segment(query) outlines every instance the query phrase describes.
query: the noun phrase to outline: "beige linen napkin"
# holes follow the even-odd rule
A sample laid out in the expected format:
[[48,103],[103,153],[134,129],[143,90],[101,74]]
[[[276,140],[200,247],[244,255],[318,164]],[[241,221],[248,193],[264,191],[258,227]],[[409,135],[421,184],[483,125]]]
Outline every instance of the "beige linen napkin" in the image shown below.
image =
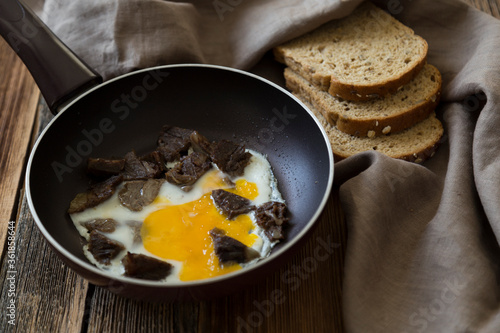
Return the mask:
[[261,0],[246,1],[240,0],[197,0],[185,2],[144,0],[97,0],[75,1],[47,0],[29,0],[26,4],[39,9],[38,14],[57,35],[74,51],[106,79],[137,69],[163,64],[197,62],[222,65],[239,68],[248,68],[257,62],[262,55],[274,45],[284,40],[301,34],[329,20],[347,15],[361,0],[350,1],[298,0],[275,1]]
[[[500,21],[455,0],[376,0],[377,4],[411,27],[429,42],[428,61],[438,67],[443,75],[443,93],[438,115],[443,121],[446,133],[438,153],[423,166],[388,158],[374,151],[360,154],[335,164],[335,177],[349,228],[343,293],[345,326],[348,332],[500,332],[500,249]],[[286,0],[227,0],[178,2],[149,0],[94,0],[63,2],[59,0],[31,0],[49,26],[78,54],[107,79],[135,69],[161,64],[185,62],[203,62],[249,69],[273,46],[306,32],[329,20],[345,16],[362,1]]]
[[440,151],[424,166],[410,165],[371,153],[362,154],[337,164],[336,175],[342,201],[349,223],[349,238],[344,293],[344,310],[347,326],[352,332],[500,332],[499,274],[500,202],[500,66],[500,21],[456,1],[411,1],[403,4],[397,17],[426,39],[429,44],[428,61],[438,67],[443,75],[443,97],[438,113],[444,122],[446,134]]

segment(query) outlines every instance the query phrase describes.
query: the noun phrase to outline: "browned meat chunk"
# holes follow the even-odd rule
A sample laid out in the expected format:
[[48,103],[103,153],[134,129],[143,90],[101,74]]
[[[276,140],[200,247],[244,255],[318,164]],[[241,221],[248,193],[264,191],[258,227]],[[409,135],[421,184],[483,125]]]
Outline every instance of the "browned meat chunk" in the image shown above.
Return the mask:
[[221,264],[230,263],[245,263],[260,257],[260,254],[255,250],[249,247],[237,240],[233,238],[226,235],[224,231],[218,228],[213,228],[209,233],[212,239],[214,246],[214,250]]
[[110,260],[114,259],[121,251],[126,250],[122,243],[110,239],[99,232],[94,230],[90,233],[90,237],[88,245],[88,249],[89,251],[97,261],[103,264],[108,265],[110,264]]
[[193,132],[193,130],[176,127],[165,125],[160,133],[157,144],[158,144],[158,151],[162,156],[165,162],[172,162],[180,159],[181,155],[186,154],[191,144],[190,136]]
[[84,222],[81,224],[90,232],[94,230],[106,233],[109,233],[114,232],[118,224],[119,223],[115,220],[110,218],[106,219],[96,219]]
[[160,154],[161,157],[164,164],[168,163],[169,162],[173,162],[180,159],[180,154],[177,152],[171,150],[167,147],[158,147],[156,151]]
[[206,138],[198,132],[197,131],[193,131],[191,135],[190,134],[191,145],[194,151],[197,152],[201,152],[206,154],[210,156],[212,152],[212,143]]
[[212,191],[212,198],[216,206],[227,218],[231,220],[238,216],[238,215],[245,214],[255,209],[255,206],[251,204],[250,200],[243,197],[227,191],[221,189],[217,189]]
[[148,205],[154,201],[157,196],[161,186],[165,180],[159,179],[149,179],[147,180],[137,180],[133,181],[125,182],[123,187],[118,193],[118,197],[121,204],[129,209],[133,211],[141,211],[144,206]]
[[155,178],[161,175],[161,169],[154,163],[146,161],[141,161],[136,155],[134,151],[125,154],[125,162],[123,174],[123,180],[137,180],[144,179]]
[[155,165],[159,168],[159,170],[163,172],[167,171],[166,163],[165,162],[162,155],[159,151],[156,150],[152,152],[140,157],[140,161],[145,161],[151,163]]
[[227,140],[222,140],[212,146],[211,158],[214,163],[219,167],[219,169],[231,176],[241,176],[250,159],[252,155],[248,152],[246,152],[244,146],[239,145]]
[[88,208],[97,206],[97,205],[111,197],[115,191],[116,187],[120,184],[123,179],[122,175],[116,175],[118,176],[113,176],[106,180],[102,182],[95,184],[90,187],[88,191],[81,193],[77,194],[70,204],[68,211],[69,214],[80,212]]
[[125,164],[125,159],[115,159],[117,160],[98,158],[89,158],[87,165],[87,173],[88,173],[94,176],[101,177],[107,177],[119,174],[123,169]]
[[124,265],[125,271],[124,275],[130,277],[149,280],[159,280],[163,279],[169,275],[172,268],[171,264],[152,257],[147,256],[142,254],[135,254],[128,252],[122,260],[122,264]]
[[282,228],[284,224],[288,223],[288,218],[286,217],[287,211],[286,205],[284,203],[271,201],[263,204],[257,208],[255,214],[256,222],[259,226],[265,230],[265,234],[271,241],[283,239],[284,237]]
[[167,181],[175,185],[184,186],[188,186],[192,185],[210,169],[212,165],[207,155],[201,153],[193,152],[193,153],[180,159],[180,162],[176,164],[173,168],[166,173],[166,177]]

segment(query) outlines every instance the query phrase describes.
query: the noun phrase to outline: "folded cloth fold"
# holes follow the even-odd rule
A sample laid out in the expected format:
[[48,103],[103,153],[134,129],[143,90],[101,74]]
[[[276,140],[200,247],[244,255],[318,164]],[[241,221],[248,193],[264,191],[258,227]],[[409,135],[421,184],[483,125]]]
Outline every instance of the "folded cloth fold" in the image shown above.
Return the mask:
[[[442,102],[436,113],[444,121],[445,133],[441,147],[433,158],[422,165],[391,159],[374,151],[362,153],[337,163],[335,167],[335,181],[349,228],[343,294],[345,328],[349,332],[500,332],[499,242],[500,238],[500,51],[500,21],[457,0],[375,0],[379,4],[429,42],[428,62],[439,68],[443,76]],[[362,1],[284,0],[227,0],[178,2],[150,0],[89,0],[81,2],[63,2],[48,0],[41,6],[39,0],[32,0],[47,24],[80,56],[107,79],[136,69],[162,64],[185,62],[202,62],[249,69],[273,46],[311,30],[330,20],[345,16]]]
[[38,9],[38,14],[51,30],[77,54],[106,79],[137,69],[172,63],[207,63],[245,69],[256,63],[267,50],[287,39],[304,33],[330,20],[344,16],[354,9],[362,0],[344,1],[340,0],[330,1],[315,0],[303,1],[297,0],[277,1],[255,0],[251,1],[235,0],[219,0],[209,1],[197,0],[184,2],[149,0],[92,0],[72,2],[62,2],[58,0],[28,0],[27,4]]

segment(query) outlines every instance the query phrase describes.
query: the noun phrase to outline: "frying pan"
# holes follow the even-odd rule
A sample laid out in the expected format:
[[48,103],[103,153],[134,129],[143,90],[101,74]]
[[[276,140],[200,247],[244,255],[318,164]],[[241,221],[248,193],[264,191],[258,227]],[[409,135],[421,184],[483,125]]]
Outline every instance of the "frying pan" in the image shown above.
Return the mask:
[[[333,157],[327,136],[306,106],[281,87],[260,77],[240,70],[218,66],[197,64],[168,65],[136,71],[102,83],[100,76],[73,53],[24,5],[14,0],[2,0],[0,4],[0,33],[27,65],[55,117],[39,136],[30,155],[26,173],[26,192],[29,206],[37,226],[52,248],[70,268],[93,284],[109,288],[113,292],[127,297],[164,301],[212,298],[236,291],[263,278],[280,267],[309,236],[328,199],[333,179]],[[81,239],[66,211],[72,198],[79,192],[85,191],[89,184],[85,172],[86,160],[89,156],[110,158],[120,156],[133,149],[140,155],[154,149],[159,131],[164,124],[195,129],[211,140],[228,139],[267,155],[290,212],[290,222],[286,230],[286,240],[277,245],[270,256],[252,267],[219,277],[192,282],[167,284],[123,277],[112,277],[88,262],[83,253]]]

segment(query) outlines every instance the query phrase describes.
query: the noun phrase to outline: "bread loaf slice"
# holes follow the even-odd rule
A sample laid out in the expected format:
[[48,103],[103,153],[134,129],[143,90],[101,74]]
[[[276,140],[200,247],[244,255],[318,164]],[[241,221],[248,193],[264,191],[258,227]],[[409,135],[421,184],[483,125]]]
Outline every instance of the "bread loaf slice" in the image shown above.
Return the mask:
[[387,96],[383,99],[376,99],[368,101],[347,101],[333,96],[328,93],[317,88],[289,68],[285,69],[284,73],[287,88],[302,99],[309,103],[324,116],[330,124],[335,125],[337,129],[351,135],[362,137],[371,137],[400,132],[427,118],[435,109],[438,104],[440,97],[442,78],[436,67],[427,64],[414,79],[393,94]]
[[317,118],[327,133],[336,162],[358,153],[371,150],[375,150],[384,154],[390,157],[417,163],[421,163],[429,158],[433,156],[438,147],[444,131],[441,123],[433,112],[429,117],[406,130],[399,133],[371,138],[365,137],[361,138],[347,134],[339,130],[334,126],[328,123],[321,113],[305,101],[303,101],[310,109]]
[[382,97],[395,92],[402,86],[411,81],[423,67],[426,61],[428,46],[426,41],[419,36],[415,35],[413,30],[403,24],[381,9],[369,2],[365,2],[345,18],[332,21],[309,33],[274,48],[273,51],[276,59],[289,67],[310,82],[333,95],[348,100],[367,100],[378,97]]

